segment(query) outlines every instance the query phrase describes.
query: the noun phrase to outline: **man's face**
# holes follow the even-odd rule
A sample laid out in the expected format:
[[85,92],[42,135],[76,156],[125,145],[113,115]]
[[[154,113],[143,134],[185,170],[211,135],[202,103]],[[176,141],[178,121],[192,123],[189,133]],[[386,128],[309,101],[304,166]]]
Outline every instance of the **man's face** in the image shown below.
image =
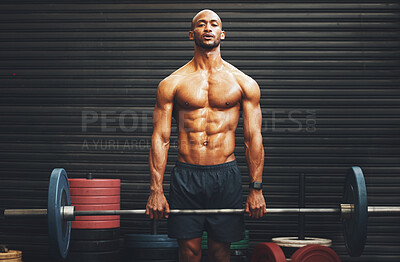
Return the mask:
[[195,41],[196,46],[209,50],[219,46],[221,39],[225,39],[225,33],[222,29],[222,24],[220,18],[213,12],[206,11],[199,14],[194,18],[193,29],[189,33],[190,39]]

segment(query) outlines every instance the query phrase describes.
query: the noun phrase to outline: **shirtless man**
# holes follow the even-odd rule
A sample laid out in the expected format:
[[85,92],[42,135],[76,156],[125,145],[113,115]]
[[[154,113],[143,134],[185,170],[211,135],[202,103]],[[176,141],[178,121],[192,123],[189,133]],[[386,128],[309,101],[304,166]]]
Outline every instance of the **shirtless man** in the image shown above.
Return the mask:
[[[149,163],[151,176],[150,193],[145,212],[152,219],[168,218],[168,236],[178,239],[180,262],[195,262],[201,260],[201,238],[203,230],[208,231],[208,253],[210,261],[230,262],[230,243],[244,239],[244,215],[169,215],[170,209],[195,209],[242,208],[242,187],[241,176],[234,156],[235,134],[241,108],[243,115],[245,154],[250,176],[250,190],[245,206],[246,212],[253,218],[259,218],[265,215],[266,206],[261,187],[264,158],[261,130],[260,89],[255,81],[221,58],[219,42],[225,38],[221,20],[217,14],[210,10],[203,10],[193,18],[189,38],[194,41],[194,56],[192,60],[159,83],[153,118],[152,146],[149,155]],[[171,174],[170,198],[168,203],[163,191],[163,177],[167,162],[167,156],[170,144],[171,118],[176,118],[178,129],[178,161]]]

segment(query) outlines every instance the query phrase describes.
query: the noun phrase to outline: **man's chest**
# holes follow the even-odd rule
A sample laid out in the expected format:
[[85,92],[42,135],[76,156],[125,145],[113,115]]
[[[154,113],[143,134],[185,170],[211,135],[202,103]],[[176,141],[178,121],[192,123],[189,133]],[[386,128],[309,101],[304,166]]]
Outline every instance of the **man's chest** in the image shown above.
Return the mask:
[[217,74],[208,76],[196,75],[190,75],[182,79],[177,88],[175,99],[178,104],[185,108],[202,108],[206,107],[221,108],[229,108],[239,104],[242,96],[241,88],[234,77],[229,74]]

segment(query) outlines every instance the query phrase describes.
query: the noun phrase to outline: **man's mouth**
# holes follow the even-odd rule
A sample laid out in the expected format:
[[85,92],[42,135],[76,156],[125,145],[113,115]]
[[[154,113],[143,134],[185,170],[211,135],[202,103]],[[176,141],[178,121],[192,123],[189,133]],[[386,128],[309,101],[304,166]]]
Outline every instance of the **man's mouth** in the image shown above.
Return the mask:
[[211,34],[204,34],[203,37],[205,40],[209,40],[213,39],[214,36]]

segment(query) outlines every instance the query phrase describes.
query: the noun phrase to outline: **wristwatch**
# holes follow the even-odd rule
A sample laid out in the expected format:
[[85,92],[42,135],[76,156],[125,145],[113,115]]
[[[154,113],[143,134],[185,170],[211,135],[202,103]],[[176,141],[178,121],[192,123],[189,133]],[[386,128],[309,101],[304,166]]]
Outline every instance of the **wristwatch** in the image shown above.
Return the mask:
[[257,190],[261,190],[262,188],[262,182],[251,182],[253,183],[249,183],[249,188],[255,189]]

